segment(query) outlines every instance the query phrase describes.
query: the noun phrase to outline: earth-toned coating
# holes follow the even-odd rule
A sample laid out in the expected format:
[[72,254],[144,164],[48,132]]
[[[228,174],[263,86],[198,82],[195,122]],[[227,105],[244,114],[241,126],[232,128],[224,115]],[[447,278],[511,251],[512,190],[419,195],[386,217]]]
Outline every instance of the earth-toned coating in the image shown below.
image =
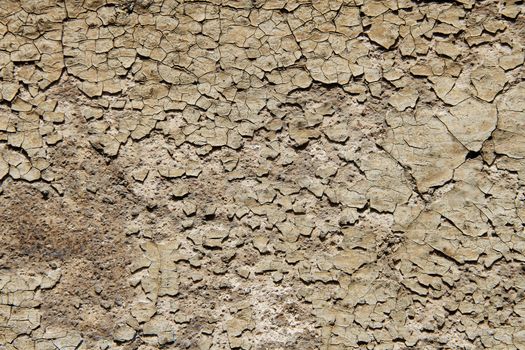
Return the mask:
[[0,350],[73,350],[242,349],[246,350],[439,349],[525,349],[525,3],[520,0],[202,0],[0,0]]

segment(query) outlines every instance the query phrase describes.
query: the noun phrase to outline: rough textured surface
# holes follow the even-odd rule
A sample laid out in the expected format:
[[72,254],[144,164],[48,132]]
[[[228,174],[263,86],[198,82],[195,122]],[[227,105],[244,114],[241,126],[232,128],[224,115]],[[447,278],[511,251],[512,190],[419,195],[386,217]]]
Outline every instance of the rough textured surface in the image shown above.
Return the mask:
[[517,0],[474,1],[376,0],[0,0],[0,350],[304,349],[525,349],[525,83],[524,79],[525,5]]

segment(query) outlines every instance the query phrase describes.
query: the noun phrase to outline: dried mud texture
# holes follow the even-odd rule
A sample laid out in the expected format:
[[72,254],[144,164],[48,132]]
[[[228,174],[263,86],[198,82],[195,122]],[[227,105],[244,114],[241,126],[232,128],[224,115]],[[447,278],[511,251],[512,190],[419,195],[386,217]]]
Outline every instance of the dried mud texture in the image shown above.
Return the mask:
[[393,0],[0,0],[0,350],[311,349],[525,349],[525,83],[524,79],[525,7],[522,0],[456,1]]

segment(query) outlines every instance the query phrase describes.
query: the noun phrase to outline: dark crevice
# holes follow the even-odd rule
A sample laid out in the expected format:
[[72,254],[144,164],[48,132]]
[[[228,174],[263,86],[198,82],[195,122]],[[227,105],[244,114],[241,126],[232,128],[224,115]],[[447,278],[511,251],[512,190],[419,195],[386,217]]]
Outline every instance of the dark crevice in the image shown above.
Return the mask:
[[480,151],[475,151],[469,150],[466,156],[466,160],[471,159],[475,159],[482,156]]

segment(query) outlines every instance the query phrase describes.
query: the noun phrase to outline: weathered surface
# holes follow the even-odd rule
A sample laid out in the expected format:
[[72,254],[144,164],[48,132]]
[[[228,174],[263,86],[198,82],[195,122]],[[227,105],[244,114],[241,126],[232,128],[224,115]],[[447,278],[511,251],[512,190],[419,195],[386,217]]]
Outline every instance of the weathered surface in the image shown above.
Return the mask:
[[37,0],[0,0],[0,328],[0,350],[163,349],[525,349],[525,279],[522,272],[525,259],[525,162],[524,3],[510,0],[486,1],[345,0],[321,1]]

